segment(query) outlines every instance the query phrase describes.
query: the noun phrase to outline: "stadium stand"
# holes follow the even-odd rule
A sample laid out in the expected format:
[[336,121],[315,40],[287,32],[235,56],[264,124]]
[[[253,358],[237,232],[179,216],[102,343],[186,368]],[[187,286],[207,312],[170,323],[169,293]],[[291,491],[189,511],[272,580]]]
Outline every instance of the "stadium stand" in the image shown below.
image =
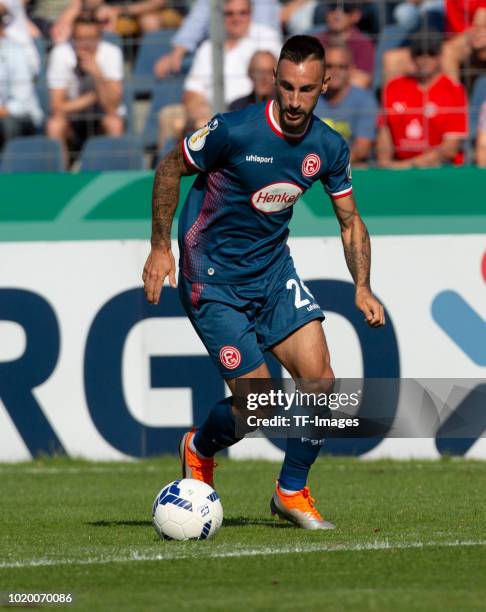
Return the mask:
[[126,170],[140,170],[144,169],[144,156],[142,143],[139,137],[135,136],[125,136],[116,138],[103,136],[96,136],[88,139],[83,147],[80,157],[82,171],[103,171]]
[[[313,33],[327,44],[347,45],[358,59],[352,69],[351,82],[354,86],[368,85],[369,95],[380,105],[385,88],[391,79],[403,77],[415,69],[409,48],[416,39],[424,36],[442,40],[444,44],[441,59],[445,74],[464,85],[470,101],[466,110],[470,118],[469,134],[465,147],[465,163],[474,163],[477,125],[480,110],[486,98],[486,3],[478,0],[369,0],[365,1],[297,0],[260,0],[252,2],[252,20],[264,27],[277,27],[279,10],[282,38],[299,33]],[[183,20],[165,21],[165,29],[139,28],[130,33],[123,28],[123,14],[114,29],[107,20],[102,20],[103,39],[122,50],[124,59],[123,106],[126,110],[124,117],[124,129],[127,135],[141,139],[145,153],[152,153],[156,162],[161,150],[166,150],[182,134],[160,133],[161,111],[183,105],[188,84],[207,80],[207,72],[211,67],[208,54],[204,72],[194,75],[194,61],[209,32],[209,1],[205,0],[179,1],[169,3]],[[34,134],[46,130],[47,119],[52,113],[46,81],[46,72],[54,46],[62,33],[58,27],[65,19],[66,9],[77,4],[71,0],[41,0],[34,11],[28,5],[27,12],[31,41],[37,57],[34,86],[44,118],[36,123]],[[184,48],[183,60],[177,62],[177,71],[166,63],[179,47]],[[73,141],[70,145],[70,160],[76,162],[81,144]],[[108,3],[93,2],[100,16],[112,11]],[[241,75],[228,75],[227,92],[231,92]],[[368,163],[371,167],[377,164],[376,143],[374,141]],[[254,101],[250,93],[236,102],[243,105]],[[197,126],[190,115],[185,130]],[[160,61],[164,64],[163,77],[156,72]],[[321,106],[333,104],[333,100],[323,97]],[[360,48],[367,50],[365,66]],[[89,130],[88,137],[100,132]],[[136,4],[127,0],[126,7]],[[75,16],[71,15],[71,28]],[[14,5],[17,0],[8,0]],[[206,88],[210,100],[210,91]]]
[[145,147],[152,148],[156,146],[158,139],[158,119],[160,111],[166,106],[179,103],[182,97],[183,86],[184,82],[184,77],[180,75],[176,75],[161,82],[156,83],[153,90],[150,107],[143,131],[143,142]]
[[62,151],[59,141],[40,135],[34,135],[11,139],[6,145],[4,149],[0,168],[2,173],[55,172],[64,172],[64,167]]
[[154,66],[158,58],[171,50],[170,41],[174,33],[174,30],[159,30],[161,31],[147,33],[143,37],[136,58],[132,76],[134,92],[138,95],[146,95],[151,94],[155,83]]

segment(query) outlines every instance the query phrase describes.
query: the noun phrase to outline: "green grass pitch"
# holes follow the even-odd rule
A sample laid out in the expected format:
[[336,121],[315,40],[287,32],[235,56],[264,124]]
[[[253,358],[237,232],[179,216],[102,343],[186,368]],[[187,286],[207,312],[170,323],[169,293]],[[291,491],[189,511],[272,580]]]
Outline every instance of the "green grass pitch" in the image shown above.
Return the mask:
[[300,610],[389,610],[397,611],[426,610],[485,610],[486,595],[486,463],[458,460],[394,462],[386,461],[369,462],[337,458],[321,458],[314,467],[309,484],[321,511],[339,527],[333,532],[305,532],[271,518],[268,506],[278,468],[276,462],[220,460],[216,478],[225,513],[225,525],[214,539],[201,542],[165,542],[158,539],[150,523],[151,504],[160,487],[179,476],[178,462],[172,458],[128,463],[90,463],[60,459],[38,460],[30,464],[0,465],[0,592],[73,592],[76,609],[94,611],[203,610],[207,611]]

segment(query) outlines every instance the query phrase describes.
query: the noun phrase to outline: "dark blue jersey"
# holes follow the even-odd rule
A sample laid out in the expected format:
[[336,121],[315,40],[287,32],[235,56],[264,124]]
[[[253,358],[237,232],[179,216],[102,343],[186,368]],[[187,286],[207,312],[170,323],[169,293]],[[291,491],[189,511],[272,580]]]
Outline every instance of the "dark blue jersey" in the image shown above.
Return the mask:
[[299,139],[286,138],[272,116],[273,101],[247,107],[241,111],[216,116],[209,124],[184,140],[183,149],[186,162],[199,172],[187,198],[179,220],[179,240],[182,272],[193,283],[230,284],[265,279],[283,259],[293,207],[301,196],[316,180],[320,180],[331,198],[340,198],[352,192],[348,146],[340,135],[314,116],[305,134]]

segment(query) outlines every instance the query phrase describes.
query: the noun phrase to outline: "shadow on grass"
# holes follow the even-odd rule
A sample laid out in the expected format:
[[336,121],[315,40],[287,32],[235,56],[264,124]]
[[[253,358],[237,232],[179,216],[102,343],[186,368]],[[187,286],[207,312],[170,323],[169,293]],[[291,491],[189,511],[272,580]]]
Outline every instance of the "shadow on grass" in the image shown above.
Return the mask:
[[291,528],[294,526],[287,522],[282,521],[275,519],[267,518],[243,517],[232,517],[224,518],[223,525],[225,527],[260,526],[272,527],[279,528]]
[[119,526],[138,527],[144,527],[151,526],[152,522],[149,520],[100,520],[96,521],[89,521],[84,524],[96,527],[115,527]]
[[[281,528],[292,528],[293,526],[289,523],[270,518],[243,517],[240,516],[236,517],[232,517],[224,518],[223,527],[247,527],[261,526]],[[147,527],[152,526],[152,522],[149,520],[99,520],[95,521],[89,521],[84,524],[94,527],[118,527],[122,526],[133,527]]]

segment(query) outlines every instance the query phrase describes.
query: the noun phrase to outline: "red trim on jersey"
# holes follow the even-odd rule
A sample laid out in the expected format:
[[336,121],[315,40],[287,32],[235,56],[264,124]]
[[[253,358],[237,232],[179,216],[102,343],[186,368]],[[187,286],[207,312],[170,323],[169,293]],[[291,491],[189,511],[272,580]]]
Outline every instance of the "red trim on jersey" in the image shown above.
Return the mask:
[[192,168],[200,172],[202,171],[202,169],[198,167],[187,149],[186,141],[185,137],[182,142],[182,149],[184,158],[187,164]]
[[275,101],[273,100],[269,100],[265,108],[265,115],[269,126],[276,135],[283,139],[299,139],[304,137],[307,133],[312,123],[312,116],[309,120],[305,129],[302,133],[298,134],[291,134],[284,132],[278,123],[275,119],[273,114],[273,110]]
[[351,194],[353,190],[351,186],[350,188],[346,190],[343,192],[339,192],[336,194],[330,194],[331,198],[335,200],[340,198],[345,197]]
[[284,134],[280,127],[275,120],[273,116],[273,107],[274,101],[269,99],[266,106],[265,111],[266,118],[269,125],[273,132],[279,137],[284,138]]

